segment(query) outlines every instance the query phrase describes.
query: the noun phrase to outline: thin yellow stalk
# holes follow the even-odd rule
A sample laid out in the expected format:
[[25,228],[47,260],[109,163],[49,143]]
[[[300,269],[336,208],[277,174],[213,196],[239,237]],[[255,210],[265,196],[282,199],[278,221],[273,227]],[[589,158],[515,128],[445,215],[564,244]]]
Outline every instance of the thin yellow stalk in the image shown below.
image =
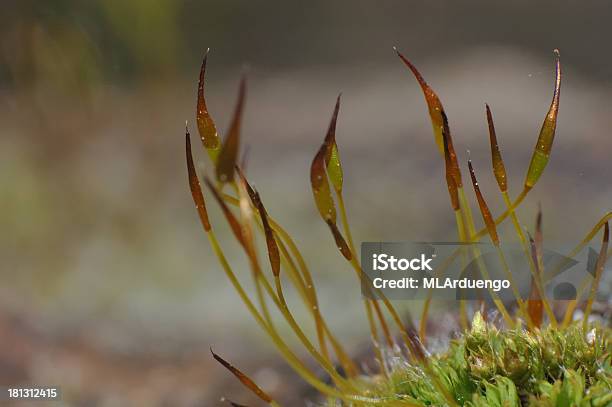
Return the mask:
[[[279,251],[279,241],[282,245],[282,241],[276,237],[274,232],[270,225],[268,215],[258,192],[254,191],[248,183],[241,170],[238,169],[242,182],[250,197],[250,202],[257,210],[259,216],[257,223],[265,236],[271,268],[274,276],[278,279],[280,272],[280,268],[282,260]],[[322,326],[321,316],[318,310],[318,305],[315,297],[313,301],[307,291],[302,277],[295,268],[292,261],[290,261],[292,267],[288,269],[291,281],[304,295],[304,302],[315,321],[317,336],[321,352],[324,358],[331,364],[331,361],[325,340],[324,333]],[[248,204],[248,200],[242,200]]]
[[294,285],[299,284],[300,291],[303,292],[303,299],[313,315],[315,322],[320,347],[323,354],[328,354],[327,348],[325,342],[325,336],[327,336],[332,346],[337,357],[346,373],[350,377],[354,377],[357,373],[357,369],[354,363],[329,328],[323,316],[320,311],[316,296],[309,296],[309,292],[297,269],[296,265],[291,258],[284,243],[279,240],[279,246],[281,253],[281,260],[285,268],[289,270],[289,275],[293,277]]
[[[530,261],[532,257],[523,232],[521,228],[516,213],[512,208],[512,204],[508,194],[507,175],[505,167],[498,142],[492,114],[490,107],[486,103],[486,117],[488,125],[491,156],[492,170],[507,208],[509,210],[513,225],[521,243],[522,248],[529,262],[530,270],[534,281],[538,281],[537,278],[536,268],[532,261]],[[524,303],[521,298],[521,302],[516,301],[520,309],[523,314],[529,328],[533,330],[533,323],[529,314],[525,308]],[[509,268],[500,247],[498,249],[498,255],[505,268],[509,274]],[[515,284],[510,280],[514,290],[515,297],[519,298]],[[488,228],[496,229],[494,222],[492,225],[487,225]],[[538,290],[542,293],[538,284]]]
[[213,231],[209,230],[207,234],[213,250],[219,261],[226,275],[253,317],[263,330],[270,336],[277,348],[292,367],[311,385],[326,394],[334,396],[337,391],[319,380],[315,374],[309,371],[287,346],[276,332],[270,328],[247,295],[231,268],[223,252]]
[[374,310],[380,322],[381,320],[381,327],[383,331],[384,336],[387,342],[387,346],[392,349],[394,345],[394,341],[387,324],[386,323],[384,316],[378,304],[375,300],[371,300],[373,305],[374,305]]
[[[319,324],[316,320],[318,319],[322,325],[323,330],[330,340],[338,357],[350,377],[356,375],[356,368],[339,342],[333,335],[319,310],[316,293],[311,275],[299,250],[290,236],[272,217],[267,217],[270,225],[279,238],[278,243],[285,259],[295,271],[296,269],[284,244],[286,244],[298,263],[300,269],[304,280],[299,279],[299,283],[308,295],[309,305],[309,309],[313,312],[318,331],[320,346],[323,339],[320,331]],[[239,205],[239,200],[231,195],[223,194],[223,199],[228,203],[234,205]]]
[[[415,344],[411,339],[399,315],[388,299],[381,290],[376,288],[373,293],[370,287],[371,281],[367,275],[363,271],[358,262],[353,258],[350,262],[359,279],[363,283],[364,281],[368,282],[367,286],[371,296],[375,294],[382,300],[385,307],[389,313],[400,331],[406,345],[412,352],[412,356],[417,358],[417,360],[423,360],[421,349],[415,348]],[[375,307],[378,305],[376,300],[370,300]]]
[[[544,308],[552,322],[551,314],[554,318],[554,313],[552,312],[552,308],[545,294],[544,283],[542,280],[542,276],[538,274],[536,265],[535,265],[529,249],[525,235],[515,211],[512,207],[511,200],[507,191],[503,191],[502,194],[504,201],[510,213],[511,219],[516,233],[519,238],[522,247],[528,260],[531,275],[544,306]],[[530,329],[533,325],[533,322],[529,316],[526,323],[530,324]]]
[[[446,116],[441,110],[442,122],[442,133],[443,149],[445,164],[445,173],[451,205],[454,210],[458,233],[459,241],[466,242],[466,236],[470,236],[461,206],[459,201],[458,186],[457,182],[461,182],[461,176],[450,134],[450,130]],[[421,322],[421,340],[425,341],[425,328],[427,320],[427,314],[429,307],[429,301],[433,292],[430,289],[428,301],[425,302]],[[468,320],[465,300],[460,299],[460,323],[463,330],[468,330]],[[462,250],[462,262],[465,267],[466,261],[465,254]]]
[[[422,312],[419,328],[419,336],[422,343],[425,344],[426,335],[427,319],[428,310],[432,299],[434,287],[430,287],[428,291],[427,297],[424,302],[424,306]],[[460,253],[456,251],[444,260],[444,262],[434,270],[434,276],[438,276],[442,272],[451,264]],[[466,330],[467,328],[467,314],[466,316]]]
[[[290,235],[276,222],[270,216],[269,220],[271,226],[280,239],[278,243],[282,242],[287,245],[291,254],[296,260],[305,282],[306,288],[310,294],[312,303],[311,304],[312,309],[316,311],[317,318],[320,318],[324,331],[331,342],[337,355],[341,361],[344,360],[344,367],[349,376],[357,373],[355,366],[329,328],[320,312],[317,300],[316,289],[315,289],[311,274],[299,250]],[[377,337],[375,326],[374,329],[370,329],[371,334]],[[285,248],[285,254],[288,260],[290,257]]]
[[[563,320],[562,325],[564,328],[570,325],[572,321],[574,312],[578,304],[588,285],[588,280],[584,278],[577,292],[575,300],[570,300],[566,309]],[[612,250],[610,250],[607,255],[606,260],[610,259],[612,256]]]
[[[303,344],[319,364],[327,371],[337,384],[343,387],[347,386],[343,379],[337,373],[329,360],[325,360],[314,348],[297,324],[285,304],[285,307],[281,304],[260,268],[255,253],[250,225],[250,221],[252,214],[250,205],[246,196],[246,192],[244,188],[238,189],[237,185],[233,184],[240,195],[239,204],[243,220],[242,224],[237,227],[237,221],[232,213],[228,208],[218,192],[213,188],[211,183],[207,180],[208,183],[214,196],[219,202],[227,219],[233,230],[236,237],[241,243],[250,261],[251,267],[256,280],[256,286],[262,284],[295,333]],[[268,315],[264,314],[269,326],[272,331],[276,332]],[[263,297],[260,290],[258,291],[261,299]]]
[[[278,245],[281,253],[281,262],[293,284],[297,289],[304,303],[309,310],[313,317],[315,324],[318,342],[320,351],[326,359],[330,358],[328,349],[326,344],[322,318],[320,314],[316,300],[313,300],[306,288],[306,285],[302,277],[299,273],[293,261],[289,256],[286,247],[282,241],[278,241]],[[346,371],[342,358],[338,356]]]
[[[467,225],[467,235],[466,242],[471,243],[478,242],[482,236],[488,233],[488,228],[485,226],[483,235],[481,235],[475,232],[475,226],[472,213],[471,208],[465,196],[464,188],[458,188],[458,192],[460,205],[464,215],[464,221]],[[509,326],[514,326],[514,323],[504,304],[495,293],[493,301],[496,307],[500,312]],[[474,245],[470,245],[470,249],[480,272],[487,278],[488,274],[485,264],[481,261],[481,253],[478,247]],[[486,313],[483,307],[483,315],[486,319]],[[484,307],[485,303],[481,302],[482,306]],[[490,293],[493,292],[489,289]]]
[[269,219],[270,225],[274,231],[280,238],[279,240],[285,243],[288,247],[291,254],[295,259],[298,265],[307,288],[315,304],[317,300],[316,292],[312,278],[312,276],[297,246],[289,234],[271,217]]
[[[330,360],[319,353],[305,334],[294,318],[285,301],[282,292],[279,275],[274,273],[275,278],[278,279],[277,292],[275,293],[267,278],[263,273],[260,266],[255,252],[253,236],[251,230],[251,221],[253,214],[247,193],[246,186],[246,182],[243,178],[240,186],[237,187],[240,198],[241,227],[243,247],[250,261],[251,268],[256,279],[256,284],[261,283],[300,341],[311,355],[324,369],[332,378],[338,387],[352,390],[356,390],[348,381],[340,376],[333,366]],[[262,222],[267,219],[264,213],[259,212]],[[213,190],[215,197],[219,195]]]
[[496,245],[497,253],[507,278],[512,288],[513,294],[517,303],[522,310],[523,305],[523,301],[521,296],[516,285],[510,269],[502,249],[499,245]]
[[[490,288],[488,288],[489,294],[490,294],[497,309],[499,310],[507,325],[511,328],[515,327],[515,323],[513,319],[504,304],[500,299],[498,295]],[[475,260],[479,271],[486,280],[490,278],[487,270],[482,260],[481,254],[480,250],[472,245],[470,245]]]
[[[261,285],[261,271],[252,273],[252,276],[255,287],[257,299],[260,305],[264,318],[272,329],[276,331],[276,329],[270,314]],[[236,236],[243,247],[244,248],[250,263],[252,264],[257,262],[256,253],[253,246],[251,230],[244,225],[240,225],[240,231],[234,230],[234,234],[239,233],[241,234]],[[230,224],[234,229],[237,221],[230,219],[234,217],[226,213],[226,215]],[[231,185],[237,194],[239,194],[239,190],[236,183],[232,181]],[[219,194],[215,191],[213,191],[215,197]],[[225,208],[223,212],[227,212]]]
[[276,294],[274,296],[274,291],[265,277],[263,280],[264,286],[289,324],[304,346],[312,356],[332,378],[339,388],[352,391],[358,390],[348,381],[339,375],[329,360],[324,357],[317,351],[315,347],[302,330],[289,309],[283,294],[282,287],[279,276],[275,276]]
[[[562,323],[562,327],[566,328],[571,324],[573,317],[574,312],[582,296],[586,290],[588,286],[588,279],[583,279],[581,284],[577,291],[576,297],[574,300],[570,300],[567,306]],[[606,260],[610,259],[612,256],[612,250],[610,250],[607,255]]]
[[428,298],[424,302],[421,315],[421,318],[419,322],[419,338],[423,345],[427,347],[427,329],[428,315],[431,302],[431,297],[430,292],[432,295],[432,290],[431,287],[428,293]]
[[[290,256],[284,243],[279,238],[278,243],[281,256],[281,264],[286,271],[293,284],[298,290],[299,295],[303,301],[312,312],[317,310],[312,308],[317,306],[318,304],[312,299],[301,274],[299,272],[293,260]],[[262,228],[259,222],[260,230]]]
[[[494,245],[499,249],[499,240],[494,222],[491,213],[481,192],[470,160],[468,160],[469,171],[471,179],[475,192],[483,219],[486,226],[487,232],[489,234]],[[493,299],[494,303],[504,318],[507,324],[511,327],[515,326],[514,322],[510,316],[505,306],[496,293],[489,287],[489,292]],[[482,260],[480,250],[474,245],[470,245],[479,270],[485,279],[489,279],[489,274]],[[469,206],[462,190],[459,193],[460,201],[466,208],[466,216],[471,217],[471,211],[468,211]],[[510,270],[506,267],[507,274],[511,280],[512,278]],[[516,294],[515,292],[517,302],[521,304],[520,296]],[[499,251],[500,256],[504,264],[506,264],[502,253]],[[473,226],[473,219],[469,219],[469,223]]]
[[586,331],[588,327],[588,321],[592,308],[593,303],[597,294],[597,291],[600,281],[605,265],[607,256],[607,252],[609,240],[609,224],[606,222],[604,230],[604,234],[600,251],[596,265],[595,270],[595,274],[585,309],[583,320],[583,331],[587,332]]
[[344,231],[347,239],[347,242],[352,253],[355,255],[357,254],[353,241],[352,234],[350,230],[346,209],[342,192],[335,191],[337,192],[338,205],[340,210],[342,223],[344,227]]
[[537,254],[537,261],[539,273],[537,273],[538,277],[536,285],[540,284],[539,292],[542,293],[540,299],[543,303],[544,309],[549,319],[549,322],[553,328],[557,328],[558,324],[554,313],[550,304],[547,300],[545,296],[543,276],[545,271],[543,260],[543,244],[542,221],[542,211],[539,207],[536,223],[535,245]]
[[612,219],[612,212],[609,212],[604,215],[585,237],[565,258],[546,275],[546,279],[552,278],[574,257],[583,250],[586,245],[592,240],[599,231],[606,223]]
[[[459,305],[460,309],[459,317],[460,319],[460,325],[463,331],[467,330],[469,326],[469,320],[467,312],[467,305],[465,299],[460,299]],[[459,241],[461,242],[465,242],[466,236],[465,226],[462,215],[460,210],[455,210],[455,215],[457,226]],[[466,261],[465,256],[465,252],[461,249],[463,269],[465,266]],[[429,295],[429,300],[431,297]]]
[[492,242],[495,247],[503,269],[512,288],[512,291],[520,311],[524,316],[526,320],[529,320],[529,316],[526,311],[521,297],[519,292],[500,245],[500,240],[492,215],[480,188],[471,160],[468,160],[468,165],[471,179],[482,217],[487,228]]
[[[243,198],[237,202],[240,206],[245,205],[243,212],[249,212],[250,217],[254,209],[259,215],[256,222],[265,237],[268,250],[268,255],[273,273],[276,277],[280,272],[280,265],[281,259],[279,253],[278,242],[282,244],[282,240],[276,238],[275,233],[270,224],[269,218],[259,195],[249,184],[240,167],[235,167],[241,180],[242,190],[239,190],[235,182],[232,183],[237,194]],[[303,296],[304,303],[313,315],[315,322],[320,349],[324,358],[331,363],[324,336],[321,319],[316,298],[307,291],[301,275],[294,268],[289,268],[289,275],[292,282]],[[287,256],[292,266],[294,265],[291,259]],[[246,197],[247,193],[250,198],[250,202]],[[348,364],[346,368],[351,368]],[[254,253],[253,256],[248,256],[255,258]],[[310,291],[314,292],[314,288]]]
[[[286,248],[282,240],[278,240],[279,247],[281,255],[281,261],[286,270],[293,284],[298,290],[302,299],[314,318],[317,331],[317,336],[323,357],[329,360],[329,354],[325,342],[325,335],[327,335],[342,366],[349,377],[354,377],[357,373],[356,367],[346,352],[330,330],[319,310],[317,300],[315,295],[314,299],[310,296],[305,284]],[[259,218],[258,226],[263,232],[263,227]]]
[[[298,373],[310,384],[322,393],[352,403],[368,403],[378,405],[387,404],[389,400],[361,396],[356,394],[347,394],[327,385],[323,382],[299,360],[276,332],[271,330],[253,304],[236,277],[223,252],[213,231],[211,230],[207,233],[213,249],[220,262],[225,273],[252,315],[256,321],[271,338],[279,351],[283,354],[284,359],[291,365],[294,370]],[[390,405],[417,406],[414,404],[406,402],[407,403],[394,403]]]
[[466,198],[465,193],[463,187],[459,187],[458,190],[460,205],[464,215],[464,223],[466,227],[469,234],[466,236],[469,236],[468,242],[473,242],[478,241],[479,236],[476,235],[475,227],[472,213],[471,208]]
[[[402,321],[397,312],[390,302],[382,292],[381,290],[377,289],[377,294],[384,302],[385,306],[400,330],[405,343],[409,348],[414,356],[417,355],[420,350],[415,348],[415,344],[411,341]],[[349,262],[353,267],[360,282],[363,282],[364,278],[370,280],[363,271],[360,265],[355,252],[354,249],[351,249],[352,256]],[[388,329],[382,312],[378,309],[377,314],[386,336],[388,342],[392,343]],[[343,227],[347,236],[351,235],[348,222],[343,222]],[[373,298],[370,303],[376,308],[380,308],[378,304]],[[338,202],[343,202],[340,198]],[[418,359],[422,359],[422,357],[418,357]],[[346,211],[342,210],[340,211],[344,212]]]
[[[489,292],[497,309],[499,310],[507,325],[511,328],[515,328],[515,323],[513,319],[502,301],[500,300],[498,295],[489,287]],[[475,260],[476,260],[479,270],[486,280],[490,278],[487,269],[483,263],[478,249],[473,249],[478,253],[474,254],[477,256]]]
[[507,191],[503,191],[502,195],[507,208],[510,212],[510,216],[516,233],[520,241],[523,248],[528,256],[529,258],[529,249],[527,245],[527,240],[522,229],[518,218],[515,211],[512,207],[512,203],[509,195]]
[[[388,346],[392,348],[394,341],[384,316],[377,301],[374,299],[364,299],[363,301],[369,303],[373,308],[381,326],[385,340]],[[356,261],[353,256],[352,262]],[[376,328],[374,328],[374,331],[377,332]]]
[[263,315],[265,320],[269,323],[272,329],[276,329],[268,309],[262,289],[260,279],[260,275],[252,273],[253,281],[255,286],[256,294]]
[[[465,216],[462,206],[460,202],[458,189],[455,185],[453,179],[450,175],[449,170],[450,156],[446,159],[447,179],[447,184],[449,184],[449,191],[454,188],[454,194],[450,196],[455,215],[456,224],[457,224],[458,237],[460,242],[467,242],[467,236],[471,236]],[[469,319],[467,313],[467,305],[465,299],[460,299],[460,324],[463,330],[467,330],[469,326]],[[461,256],[462,270],[467,265],[467,255],[465,251],[461,249]],[[445,154],[448,151],[446,137],[445,139]]]
[[496,245],[497,253],[507,278],[510,283],[518,307],[530,330],[533,330],[534,326],[532,321],[526,308],[526,305],[519,292],[504,254],[500,246]]
[[[402,321],[397,312],[388,299],[380,289],[376,289],[376,294],[383,302],[387,310],[391,315],[399,330],[406,345],[411,352],[410,356],[417,362],[421,362],[423,367],[427,372],[437,388],[444,396],[451,405],[456,405],[456,401],[452,397],[445,388],[431,368],[429,361],[425,356],[422,346],[414,335],[417,335],[416,331],[412,325],[412,322],[410,318],[411,330],[415,332],[412,337],[408,333]],[[350,262],[360,279],[366,279],[371,284],[369,277],[365,274],[354,256]],[[377,306],[376,300],[370,301]]]
[[[523,189],[523,191],[519,194],[515,200],[508,209],[495,219],[495,224],[500,225],[511,213],[513,211],[522,203],[528,194],[530,190],[528,189]],[[487,228],[485,227],[470,236],[470,241],[476,241],[487,234]]]
[[[351,263],[356,263],[361,272],[361,269],[354,244],[349,224],[345,205],[342,192],[340,189],[336,189],[336,194],[338,201],[338,205],[340,210],[344,233],[347,237],[349,249],[351,253]],[[391,347],[394,342],[383,314],[378,303],[372,299],[371,301],[385,337],[387,344]],[[361,282],[361,274],[357,272],[357,274]]]
[[[402,321],[397,312],[388,299],[380,289],[376,289],[376,294],[383,302],[387,310],[391,315],[399,330],[406,345],[411,352],[410,356],[416,360],[416,362],[421,362],[424,368],[428,373],[437,389],[442,393],[451,405],[457,405],[456,402],[441,383],[431,368],[428,360],[425,356],[422,346],[414,335],[417,335],[416,331],[412,325],[412,322],[410,318],[411,330],[415,332],[412,337],[408,333]],[[360,279],[366,279],[371,284],[369,278],[363,271],[361,267],[354,256],[350,262]],[[373,305],[377,305],[376,301],[372,300]]]
[[372,302],[364,298],[363,303],[367,319],[371,337],[372,345],[375,353],[375,357],[383,373],[386,375],[387,373],[385,368],[386,366],[380,347],[380,345],[377,328],[374,319],[372,312]]
[[[308,309],[313,315],[317,331],[317,336],[322,353],[325,358],[329,360],[329,354],[325,342],[324,333],[327,333],[337,355],[349,377],[355,376],[357,372],[356,368],[337,340],[330,331],[319,310],[316,293],[311,277],[300,253],[288,234],[267,215],[268,226],[273,230],[274,235],[278,234],[271,225],[282,231],[284,236],[289,240],[298,256],[298,260],[303,266],[305,278],[309,281],[307,287],[297,270],[283,243],[283,239],[276,236],[277,242],[280,246],[286,259],[290,266],[289,271],[290,276],[296,286],[304,292],[304,299]],[[260,213],[258,225],[264,230],[262,214]],[[254,197],[259,203],[261,201],[257,193],[253,191]],[[232,202],[238,204],[238,201],[232,198]],[[241,172],[238,173],[244,178]]]

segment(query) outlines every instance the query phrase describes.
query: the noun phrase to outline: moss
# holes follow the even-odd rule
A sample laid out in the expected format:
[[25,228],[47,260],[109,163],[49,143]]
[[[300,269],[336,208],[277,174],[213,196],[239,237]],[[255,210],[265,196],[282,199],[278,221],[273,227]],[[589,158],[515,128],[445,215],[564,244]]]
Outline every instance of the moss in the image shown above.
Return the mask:
[[[506,328],[498,328],[485,322],[479,313],[475,313],[470,329],[468,308],[464,302],[459,302],[459,318],[463,335],[452,342],[446,352],[429,357],[421,343],[425,339],[431,296],[424,302],[420,327],[408,314],[404,322],[392,303],[382,294],[379,302],[363,298],[377,365],[384,373],[374,376],[369,369],[360,369],[333,333],[319,308],[315,285],[305,260],[288,232],[268,214],[260,196],[251,186],[236,162],[244,91],[243,81],[230,132],[217,155],[207,137],[217,136],[216,127],[205,108],[204,93],[205,58],[201,68],[197,107],[200,136],[211,156],[217,175],[217,187],[209,178],[205,179],[208,188],[221,208],[228,224],[248,259],[255,285],[256,303],[243,287],[220,245],[208,217],[204,197],[192,156],[190,136],[186,130],[186,153],[190,188],[203,227],[224,271],[254,319],[267,334],[292,368],[325,398],[329,406],[444,406],[448,405],[483,406],[612,406],[612,373],[610,365],[610,328],[588,323],[608,254],[610,212],[603,216],[568,257],[572,257],[586,247],[603,228],[603,236],[581,322],[571,323],[589,281],[585,279],[574,301],[568,301],[562,321],[558,322],[546,293],[546,275],[557,272],[563,264],[546,271],[543,259],[542,211],[538,211],[534,236],[526,235],[515,211],[534,187],[547,164],[555,132],[561,80],[559,53],[555,50],[555,88],[552,101],[539,135],[522,191],[512,202],[507,189],[507,179],[489,107],[487,111],[494,174],[507,207],[503,214],[494,218],[479,187],[472,163],[468,160],[470,176],[485,228],[478,232],[463,188],[462,178],[447,119],[440,100],[412,63],[396,50],[398,55],[419,82],[428,105],[436,141],[444,158],[448,191],[457,222],[458,237],[464,242],[479,242],[487,233],[499,250],[500,262],[506,264],[496,227],[506,218],[511,218],[516,236],[524,244],[532,275],[530,292],[524,308],[518,292],[515,297],[519,306],[513,316],[498,298],[494,302]],[[325,139],[312,161],[310,175],[314,201],[322,219],[329,227],[338,250],[363,283],[363,273],[348,221],[342,186],[344,180],[335,135],[340,103],[338,97]],[[324,378],[304,363],[280,333],[270,315],[268,304],[274,305],[310,355],[326,373]],[[297,289],[316,326],[318,347],[304,332],[286,302],[283,285],[289,283]],[[279,405],[245,374],[219,357],[214,357],[262,400],[274,407]],[[271,274],[266,271],[256,254],[253,229],[255,224],[265,237]],[[393,354],[400,345],[409,351],[411,363],[403,355]],[[230,184],[237,196],[222,192],[223,184]],[[397,343],[392,332],[393,327],[399,330],[401,341]],[[478,250],[472,250],[469,258],[478,259]],[[335,366],[341,367],[346,376],[342,378]],[[229,206],[238,206],[239,218]],[[380,343],[386,343],[390,349],[380,349]],[[512,280],[511,270],[506,267],[508,279]],[[395,324],[390,329],[388,318]]]
[[[585,335],[578,323],[563,329],[549,327],[533,332],[521,329],[501,330],[482,321],[478,313],[474,320],[472,329],[459,338],[452,341],[447,351],[433,357],[431,366],[445,388],[459,404],[469,406],[612,406],[612,371],[610,349],[611,329],[606,327],[594,327]],[[391,372],[388,380],[379,379],[377,383],[372,382],[367,395],[410,401],[420,405],[447,405],[448,403],[422,367],[405,364]]]

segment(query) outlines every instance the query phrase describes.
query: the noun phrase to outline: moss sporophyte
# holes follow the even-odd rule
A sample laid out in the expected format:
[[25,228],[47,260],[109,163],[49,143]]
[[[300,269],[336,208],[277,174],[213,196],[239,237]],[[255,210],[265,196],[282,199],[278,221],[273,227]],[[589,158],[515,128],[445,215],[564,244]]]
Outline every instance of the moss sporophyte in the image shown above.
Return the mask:
[[[543,121],[521,193],[512,198],[490,107],[486,106],[493,173],[507,209],[495,218],[479,186],[473,164],[468,162],[469,176],[485,228],[478,230],[464,188],[461,167],[453,145],[448,118],[439,97],[411,62],[395,50],[422,88],[431,119],[434,136],[446,169],[445,175],[451,206],[455,216],[459,241],[467,244],[468,250],[450,255],[438,268],[442,268],[455,261],[474,261],[483,277],[488,276],[487,265],[480,260],[479,245],[472,244],[488,237],[495,248],[501,264],[508,266],[497,227],[509,217],[529,269],[530,291],[527,297],[515,290],[512,304],[501,300],[492,286],[489,292],[499,318],[493,318],[485,303],[459,301],[458,316],[462,333],[443,350],[431,354],[428,345],[427,322],[432,299],[431,294],[424,300],[418,326],[411,315],[399,314],[386,296],[374,285],[367,285],[372,292],[363,296],[363,306],[378,370],[365,372],[351,357],[322,314],[314,281],[306,261],[289,233],[267,212],[260,194],[252,187],[238,164],[241,118],[246,96],[246,79],[242,78],[237,102],[228,133],[222,142],[205,100],[205,71],[208,54],[204,57],[199,79],[196,114],[200,140],[212,163],[216,180],[204,177],[210,193],[206,200],[193,161],[189,130],[186,131],[186,154],[189,184],[200,221],[223,270],[252,317],[273,343],[285,361],[310,385],[320,393],[319,403],[323,405],[370,406],[612,406],[611,330],[608,322],[592,318],[593,306],[607,258],[612,254],[608,249],[610,212],[602,217],[579,244],[557,264],[544,266],[541,210],[532,235],[524,231],[515,211],[536,185],[548,163],[554,139],[560,100],[561,72],[559,51],[555,50],[556,68],[552,101]],[[338,97],[326,135],[312,162],[310,176],[315,204],[339,252],[361,282],[368,278],[362,269],[348,222],[343,190],[343,173],[336,136],[336,127],[340,106]],[[547,282],[572,258],[601,234],[602,238],[592,276],[584,279],[573,299],[560,304],[546,297]],[[247,292],[218,241],[206,207],[210,197],[219,204],[233,235],[246,255],[254,283],[253,293]],[[304,332],[305,322],[296,320],[285,299],[286,283],[299,295],[316,329],[314,338]],[[273,407],[279,403],[244,373],[214,352],[214,357],[260,399]],[[295,349],[280,332],[277,320],[271,317],[271,307],[278,311],[305,349]],[[257,253],[255,238],[259,234],[266,241],[268,266]],[[407,260],[407,267],[428,267],[427,259]],[[504,267],[504,279],[512,283],[514,275],[509,267]],[[302,359],[304,352],[320,367],[316,369]]]

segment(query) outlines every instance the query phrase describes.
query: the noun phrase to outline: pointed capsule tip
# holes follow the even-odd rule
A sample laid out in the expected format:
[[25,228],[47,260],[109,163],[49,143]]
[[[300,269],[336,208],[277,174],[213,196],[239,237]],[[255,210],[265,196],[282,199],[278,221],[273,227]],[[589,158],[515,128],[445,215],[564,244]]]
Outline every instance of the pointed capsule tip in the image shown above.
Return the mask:
[[542,214],[542,205],[540,200],[537,205],[538,210],[537,213],[538,221],[541,222]]
[[407,61],[405,57],[398,48],[394,46],[393,49],[398,57],[403,60],[405,64]]
[[485,103],[485,107],[486,113],[488,120],[492,116],[490,107],[488,103]]
[[210,49],[208,48],[207,48],[203,55],[202,60],[200,71],[200,74],[201,78],[203,77],[206,70],[207,61]]

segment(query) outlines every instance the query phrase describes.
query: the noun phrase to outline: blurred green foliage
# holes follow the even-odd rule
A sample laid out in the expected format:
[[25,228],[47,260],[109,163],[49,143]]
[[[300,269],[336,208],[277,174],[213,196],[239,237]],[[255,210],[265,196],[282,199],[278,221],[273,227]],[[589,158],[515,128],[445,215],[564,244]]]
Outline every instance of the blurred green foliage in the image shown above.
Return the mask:
[[612,11],[605,1],[582,2],[544,0],[536,6],[526,1],[495,3],[479,0],[467,2],[408,2],[401,0],[389,0],[382,3],[366,0],[291,2],[276,0],[257,2],[245,0],[90,0],[86,1],[72,0],[5,0],[0,18],[0,86],[13,88],[42,82],[63,87],[103,81],[126,83],[157,81],[169,75],[192,75],[206,47],[214,48],[216,66],[238,68],[244,63],[252,63],[270,70],[317,65],[357,63],[365,67],[388,60],[392,45],[399,45],[412,56],[457,52],[462,49],[485,44],[498,44],[518,47],[540,55],[556,47],[564,50],[579,67],[600,78],[609,78],[612,56],[599,51],[599,40],[610,36],[612,30],[608,22]]
[[1,19],[3,34],[0,40],[0,83],[16,87],[32,84],[53,84],[63,88],[98,82],[106,78],[132,78],[136,76],[152,77],[173,72],[181,41],[177,28],[181,3],[168,0],[145,1],[94,0],[90,1],[58,0],[46,2],[27,0],[15,3],[4,10]]

